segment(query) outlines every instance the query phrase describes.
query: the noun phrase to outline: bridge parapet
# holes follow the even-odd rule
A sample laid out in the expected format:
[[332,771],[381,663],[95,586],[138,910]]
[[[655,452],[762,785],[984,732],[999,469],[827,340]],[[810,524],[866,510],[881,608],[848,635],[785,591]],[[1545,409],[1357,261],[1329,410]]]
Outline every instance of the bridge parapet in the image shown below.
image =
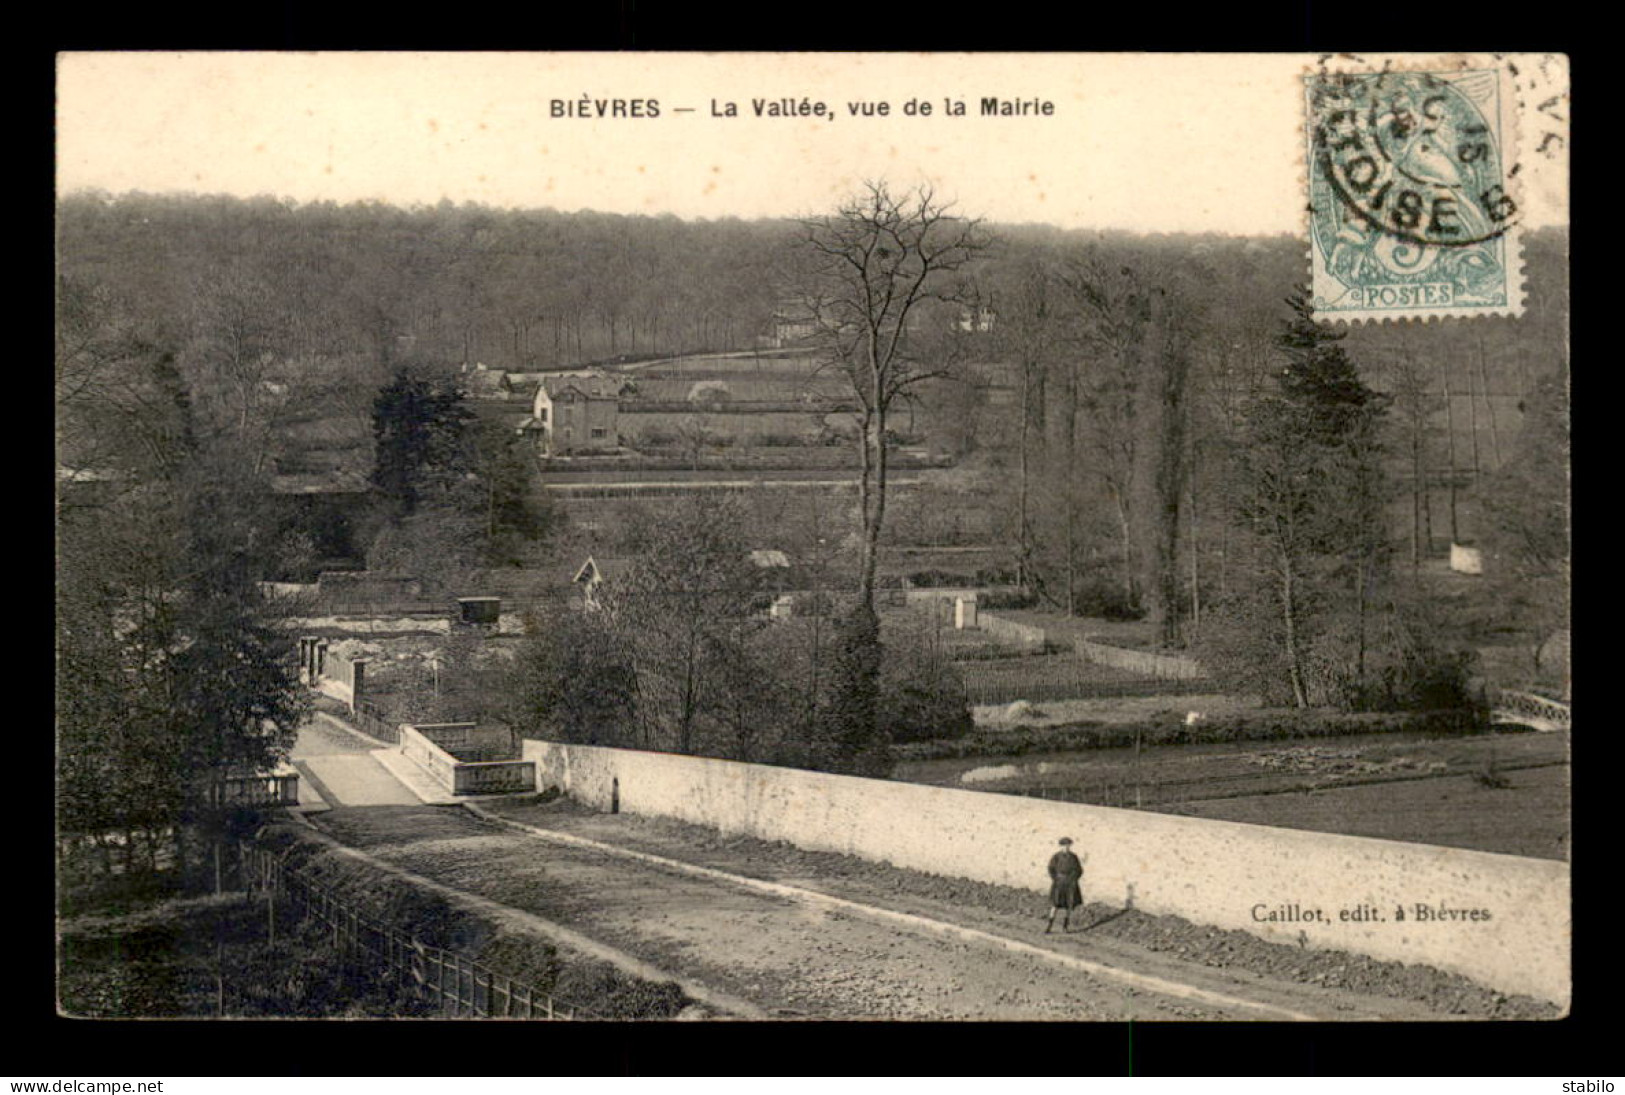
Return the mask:
[[1496,690],[1492,705],[1497,716],[1523,717],[1566,728],[1571,725],[1570,705],[1535,694],[1512,690]]
[[454,794],[483,794],[534,791],[536,764],[529,760],[462,761],[432,736],[456,739],[473,731],[474,723],[459,724],[431,724],[420,726],[400,724],[401,752],[416,763],[441,785]]

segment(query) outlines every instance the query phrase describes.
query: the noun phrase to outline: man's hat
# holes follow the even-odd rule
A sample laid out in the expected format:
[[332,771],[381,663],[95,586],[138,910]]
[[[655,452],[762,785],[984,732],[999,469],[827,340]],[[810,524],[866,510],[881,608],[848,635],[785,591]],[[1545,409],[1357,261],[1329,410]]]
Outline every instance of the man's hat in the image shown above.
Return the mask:
[[1074,844],[1073,840],[1069,837],[1063,837],[1059,839],[1059,844],[1064,846]]

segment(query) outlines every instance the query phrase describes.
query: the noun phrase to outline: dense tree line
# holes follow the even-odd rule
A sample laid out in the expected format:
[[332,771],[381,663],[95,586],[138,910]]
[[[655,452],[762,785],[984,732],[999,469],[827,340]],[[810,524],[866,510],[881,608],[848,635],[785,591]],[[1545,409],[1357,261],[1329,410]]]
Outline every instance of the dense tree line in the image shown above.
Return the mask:
[[212,366],[250,398],[256,373],[267,360],[346,361],[385,377],[405,354],[450,364],[480,361],[494,368],[525,370],[627,355],[747,347],[766,330],[777,301],[774,267],[790,228],[778,222],[686,222],[674,218],[502,210],[467,204],[405,209],[374,203],[292,203],[269,198],[83,194],[66,197],[58,207],[58,251],[64,280],[110,293],[154,321],[167,324],[210,347]]
[[1484,511],[1486,568],[1498,599],[1512,619],[1529,622],[1531,672],[1539,682],[1567,694],[1567,665],[1543,664],[1541,653],[1543,642],[1556,629],[1568,627],[1571,608],[1570,394],[1565,374],[1555,372],[1542,378],[1526,399],[1522,426],[1512,445],[1512,458],[1485,480],[1479,493]]
[[[1003,255],[980,270],[978,290],[996,306],[997,326],[983,337],[989,367],[979,379],[1011,393],[1008,402],[977,407],[969,455],[1008,476],[1012,489],[987,503],[1000,511],[1014,571],[1034,599],[1085,614],[1152,617],[1164,645],[1191,641],[1199,630],[1205,604],[1226,594],[1237,555],[1226,510],[1250,407],[1271,394],[1283,364],[1275,337],[1302,269],[1302,247],[1296,241],[1066,235],[1008,231]],[[1488,535],[1472,487],[1510,459],[1527,401],[1543,376],[1566,373],[1567,275],[1563,233],[1536,233],[1526,241],[1528,302],[1521,319],[1365,326],[1349,332],[1348,349],[1363,378],[1393,400],[1382,426],[1383,469],[1394,479],[1380,522],[1414,568],[1449,544]]]
[[1233,532],[1233,579],[1224,596],[1216,598],[1199,644],[1211,667],[1272,703],[1296,706],[1336,706],[1348,709],[1429,709],[1470,707],[1468,654],[1443,643],[1420,590],[1394,568],[1397,537],[1386,512],[1394,490],[1388,428],[1393,398],[1368,384],[1344,344],[1348,334],[1317,323],[1304,297],[1290,299],[1275,341],[1281,368],[1241,409],[1241,431],[1226,462],[1230,474],[1222,497],[1223,515]]

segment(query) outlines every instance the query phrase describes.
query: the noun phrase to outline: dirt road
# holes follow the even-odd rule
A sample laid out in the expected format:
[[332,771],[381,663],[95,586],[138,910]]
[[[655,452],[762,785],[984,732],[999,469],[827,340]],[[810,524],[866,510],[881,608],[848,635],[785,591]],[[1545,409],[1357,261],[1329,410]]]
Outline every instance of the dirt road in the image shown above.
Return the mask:
[[1038,1020],[1365,1018],[1438,1018],[1420,1005],[1267,980],[1241,971],[1213,970],[1082,932],[1044,936],[1040,908],[1028,916],[859,890],[822,888],[820,879],[753,880],[731,875],[713,854],[704,867],[676,861],[684,849],[653,846],[646,826],[632,832],[624,819],[569,811],[526,813],[526,822],[541,821],[556,836],[520,831],[455,809],[418,806],[336,810],[320,818],[320,827],[348,844],[426,878],[541,916],[680,976],[695,979],[783,1017],[820,1018]]

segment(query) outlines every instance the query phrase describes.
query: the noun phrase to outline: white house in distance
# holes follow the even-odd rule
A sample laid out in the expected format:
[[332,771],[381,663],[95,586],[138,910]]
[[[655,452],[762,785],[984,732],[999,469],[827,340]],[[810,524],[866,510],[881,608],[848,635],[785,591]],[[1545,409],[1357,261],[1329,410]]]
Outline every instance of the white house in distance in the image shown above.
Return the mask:
[[817,318],[811,307],[804,301],[787,298],[780,302],[772,317],[772,333],[767,340],[769,345],[775,348],[785,348],[804,343],[818,332]]
[[983,305],[975,308],[969,307],[961,308],[957,323],[958,329],[965,332],[980,333],[992,332],[996,324],[997,314],[991,306]]
[[546,455],[614,450],[618,447],[618,412],[621,383],[600,373],[577,373],[540,376],[530,415],[519,427],[521,433],[533,439],[538,449]]

